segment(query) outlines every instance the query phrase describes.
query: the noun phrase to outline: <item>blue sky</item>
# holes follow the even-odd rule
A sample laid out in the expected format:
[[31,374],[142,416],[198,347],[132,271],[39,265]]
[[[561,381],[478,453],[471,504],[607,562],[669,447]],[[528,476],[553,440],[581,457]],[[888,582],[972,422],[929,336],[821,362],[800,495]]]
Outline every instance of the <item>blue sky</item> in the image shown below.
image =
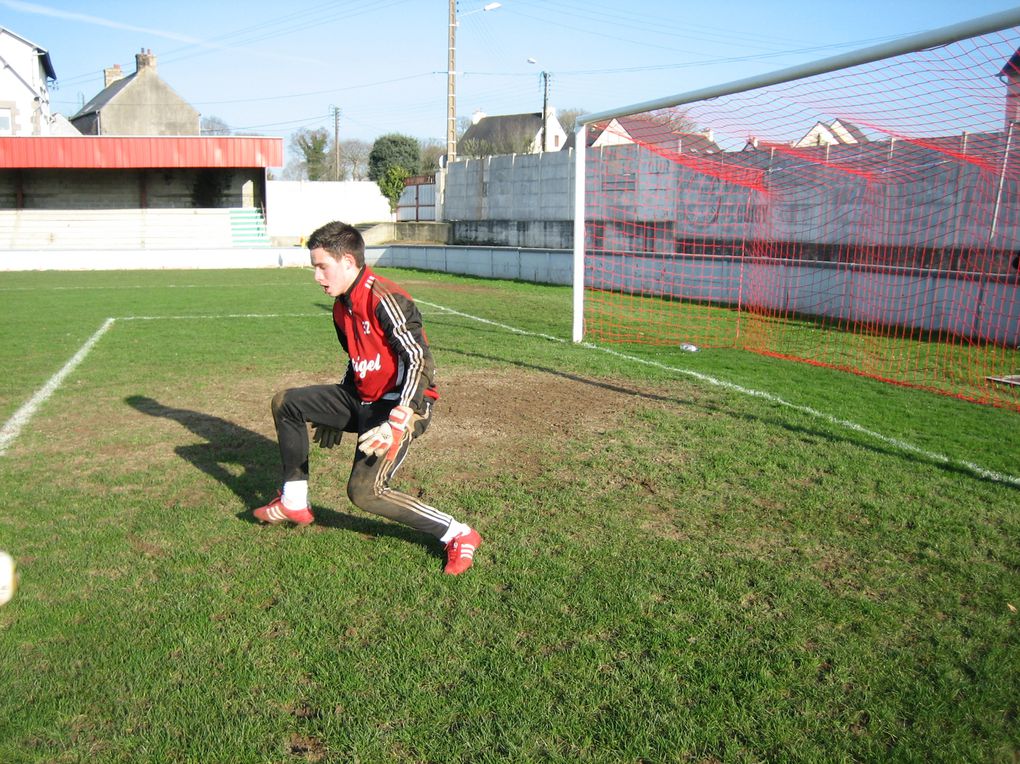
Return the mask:
[[[161,77],[205,116],[217,116],[237,131],[288,137],[297,128],[333,127],[332,106],[341,108],[340,137],[371,141],[384,133],[397,132],[420,138],[446,139],[448,0],[294,0],[278,2],[92,0],[88,2],[0,0],[0,24],[49,51],[58,79],[51,99],[54,110],[70,115],[103,88],[102,70],[118,62],[127,73],[134,72],[134,54],[144,48],[155,53]],[[457,39],[457,113],[464,118],[479,110],[492,114],[538,112],[542,104],[542,71],[550,72],[552,106],[596,112],[757,75],[1017,7],[1017,0],[859,0],[843,4],[732,1],[727,3],[638,0],[503,0],[500,9],[481,11],[487,0],[459,0]]]

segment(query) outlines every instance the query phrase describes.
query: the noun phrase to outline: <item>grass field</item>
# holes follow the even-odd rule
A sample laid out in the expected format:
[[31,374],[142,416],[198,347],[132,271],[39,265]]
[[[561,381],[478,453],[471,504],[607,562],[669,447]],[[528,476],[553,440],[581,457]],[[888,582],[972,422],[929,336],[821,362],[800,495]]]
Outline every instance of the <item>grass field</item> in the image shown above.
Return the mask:
[[[1020,755],[1020,477],[1020,415],[743,352],[572,346],[568,289],[386,270],[418,298],[439,368],[441,394],[435,424],[412,451],[395,484],[477,526],[486,539],[469,574],[443,577],[441,551],[433,540],[355,510],[343,492],[353,445],[312,452],[312,503],[319,521],[308,528],[260,527],[249,513],[277,488],[279,466],[268,402],[277,388],[338,379],[342,362],[324,298],[305,269],[263,271],[2,273],[0,420],[9,438],[0,462],[0,545],[19,561],[22,588],[0,612],[0,762],[499,762],[1016,761]],[[85,348],[48,396],[34,397]]]

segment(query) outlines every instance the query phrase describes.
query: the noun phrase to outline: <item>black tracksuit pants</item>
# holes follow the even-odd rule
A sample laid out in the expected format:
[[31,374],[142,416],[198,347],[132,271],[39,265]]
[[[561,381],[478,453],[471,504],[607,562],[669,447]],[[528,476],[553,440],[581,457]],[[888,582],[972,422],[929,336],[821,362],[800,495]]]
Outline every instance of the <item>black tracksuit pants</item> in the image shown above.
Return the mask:
[[[345,432],[360,434],[386,421],[395,402],[386,400],[363,404],[352,388],[336,384],[287,389],[277,393],[272,400],[272,409],[281,455],[284,481],[307,480],[309,476],[309,437],[307,423],[328,425]],[[425,398],[426,414],[415,422],[410,437],[405,437],[393,462],[384,457],[368,456],[356,449],[347,489],[348,497],[360,509],[403,524],[439,538],[447,531],[454,518],[409,495],[391,489],[387,484],[404,459],[411,442],[426,430],[431,420],[431,400]]]

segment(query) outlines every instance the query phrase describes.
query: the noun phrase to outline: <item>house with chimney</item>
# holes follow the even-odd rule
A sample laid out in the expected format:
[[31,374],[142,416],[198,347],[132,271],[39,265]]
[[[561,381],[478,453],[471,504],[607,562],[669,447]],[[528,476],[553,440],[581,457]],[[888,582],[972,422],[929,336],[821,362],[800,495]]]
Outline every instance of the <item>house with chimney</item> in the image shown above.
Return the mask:
[[158,75],[156,57],[151,50],[142,49],[135,57],[136,71],[126,76],[118,64],[104,70],[104,89],[95,96],[70,118],[70,122],[84,135],[156,136],[188,136],[200,134],[200,114]]
[[544,121],[542,112],[509,115],[489,116],[477,111],[472,118],[472,123],[458,141],[458,152],[462,157],[516,154],[535,154],[547,151],[559,151],[565,146],[567,136],[554,112],[551,108],[546,114]]
[[[162,249],[183,250],[211,247],[263,247],[269,244],[266,223],[268,169],[283,165],[283,139],[278,137],[200,135],[200,114],[157,75],[155,55],[144,49],[136,57],[136,72],[125,76],[118,65],[105,70],[105,87],[73,116],[64,131],[19,132],[32,113],[20,101],[10,106],[12,130],[0,135],[0,251],[30,251],[46,249]],[[28,92],[39,96],[43,81],[55,77],[46,52],[19,37],[23,62],[35,63],[37,82]],[[16,99],[4,96],[13,89],[0,90],[0,106]],[[21,67],[18,74],[28,82],[33,68]],[[0,38],[10,43],[15,36],[4,34]]]
[[52,134],[54,119],[50,109],[49,84],[57,79],[50,56],[46,50],[6,28],[0,26],[0,136],[43,136]]

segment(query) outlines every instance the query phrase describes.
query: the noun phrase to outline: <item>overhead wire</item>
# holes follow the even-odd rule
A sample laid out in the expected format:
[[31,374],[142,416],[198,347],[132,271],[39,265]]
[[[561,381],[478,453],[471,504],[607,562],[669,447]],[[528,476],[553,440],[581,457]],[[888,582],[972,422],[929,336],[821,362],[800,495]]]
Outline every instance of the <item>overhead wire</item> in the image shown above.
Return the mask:
[[[471,13],[462,15],[463,32],[457,62],[478,60],[477,50],[484,50],[488,61],[497,64],[496,71],[479,71],[473,66],[458,65],[458,103],[469,107],[483,106],[494,113],[533,109],[542,92],[541,70],[550,72],[554,101],[557,93],[570,93],[562,102],[605,97],[605,77],[624,77],[643,72],[668,71],[758,61],[848,47],[893,37],[783,49],[780,38],[680,21],[658,14],[647,16],[598,0],[559,0],[555,3],[536,0],[506,0],[496,13]],[[567,28],[571,34],[613,40],[618,44],[633,45],[646,52],[669,51],[666,61],[586,69],[553,67],[554,57],[539,61],[537,70],[517,71],[531,51],[513,52],[504,42],[506,35],[497,34],[494,26],[497,13],[548,27]],[[178,46],[160,55],[160,64],[174,64],[207,55],[284,38],[306,30],[407,5],[411,0],[332,0],[297,9],[202,40]],[[434,71],[333,87],[239,98],[221,98],[193,101],[196,106],[214,107],[325,97],[337,98],[346,93],[381,89],[412,80],[434,77],[436,96],[412,102],[397,93],[387,106],[345,106],[345,121],[354,124],[382,118],[391,130],[396,122],[438,112],[441,126],[445,102],[437,95],[444,90],[438,77],[447,73]],[[238,130],[311,124],[324,118],[319,117],[234,127]],[[720,41],[745,43],[739,55],[715,56]],[[714,45],[712,52],[679,49],[677,42],[683,40]],[[77,81],[74,77],[60,81],[69,85]]]

